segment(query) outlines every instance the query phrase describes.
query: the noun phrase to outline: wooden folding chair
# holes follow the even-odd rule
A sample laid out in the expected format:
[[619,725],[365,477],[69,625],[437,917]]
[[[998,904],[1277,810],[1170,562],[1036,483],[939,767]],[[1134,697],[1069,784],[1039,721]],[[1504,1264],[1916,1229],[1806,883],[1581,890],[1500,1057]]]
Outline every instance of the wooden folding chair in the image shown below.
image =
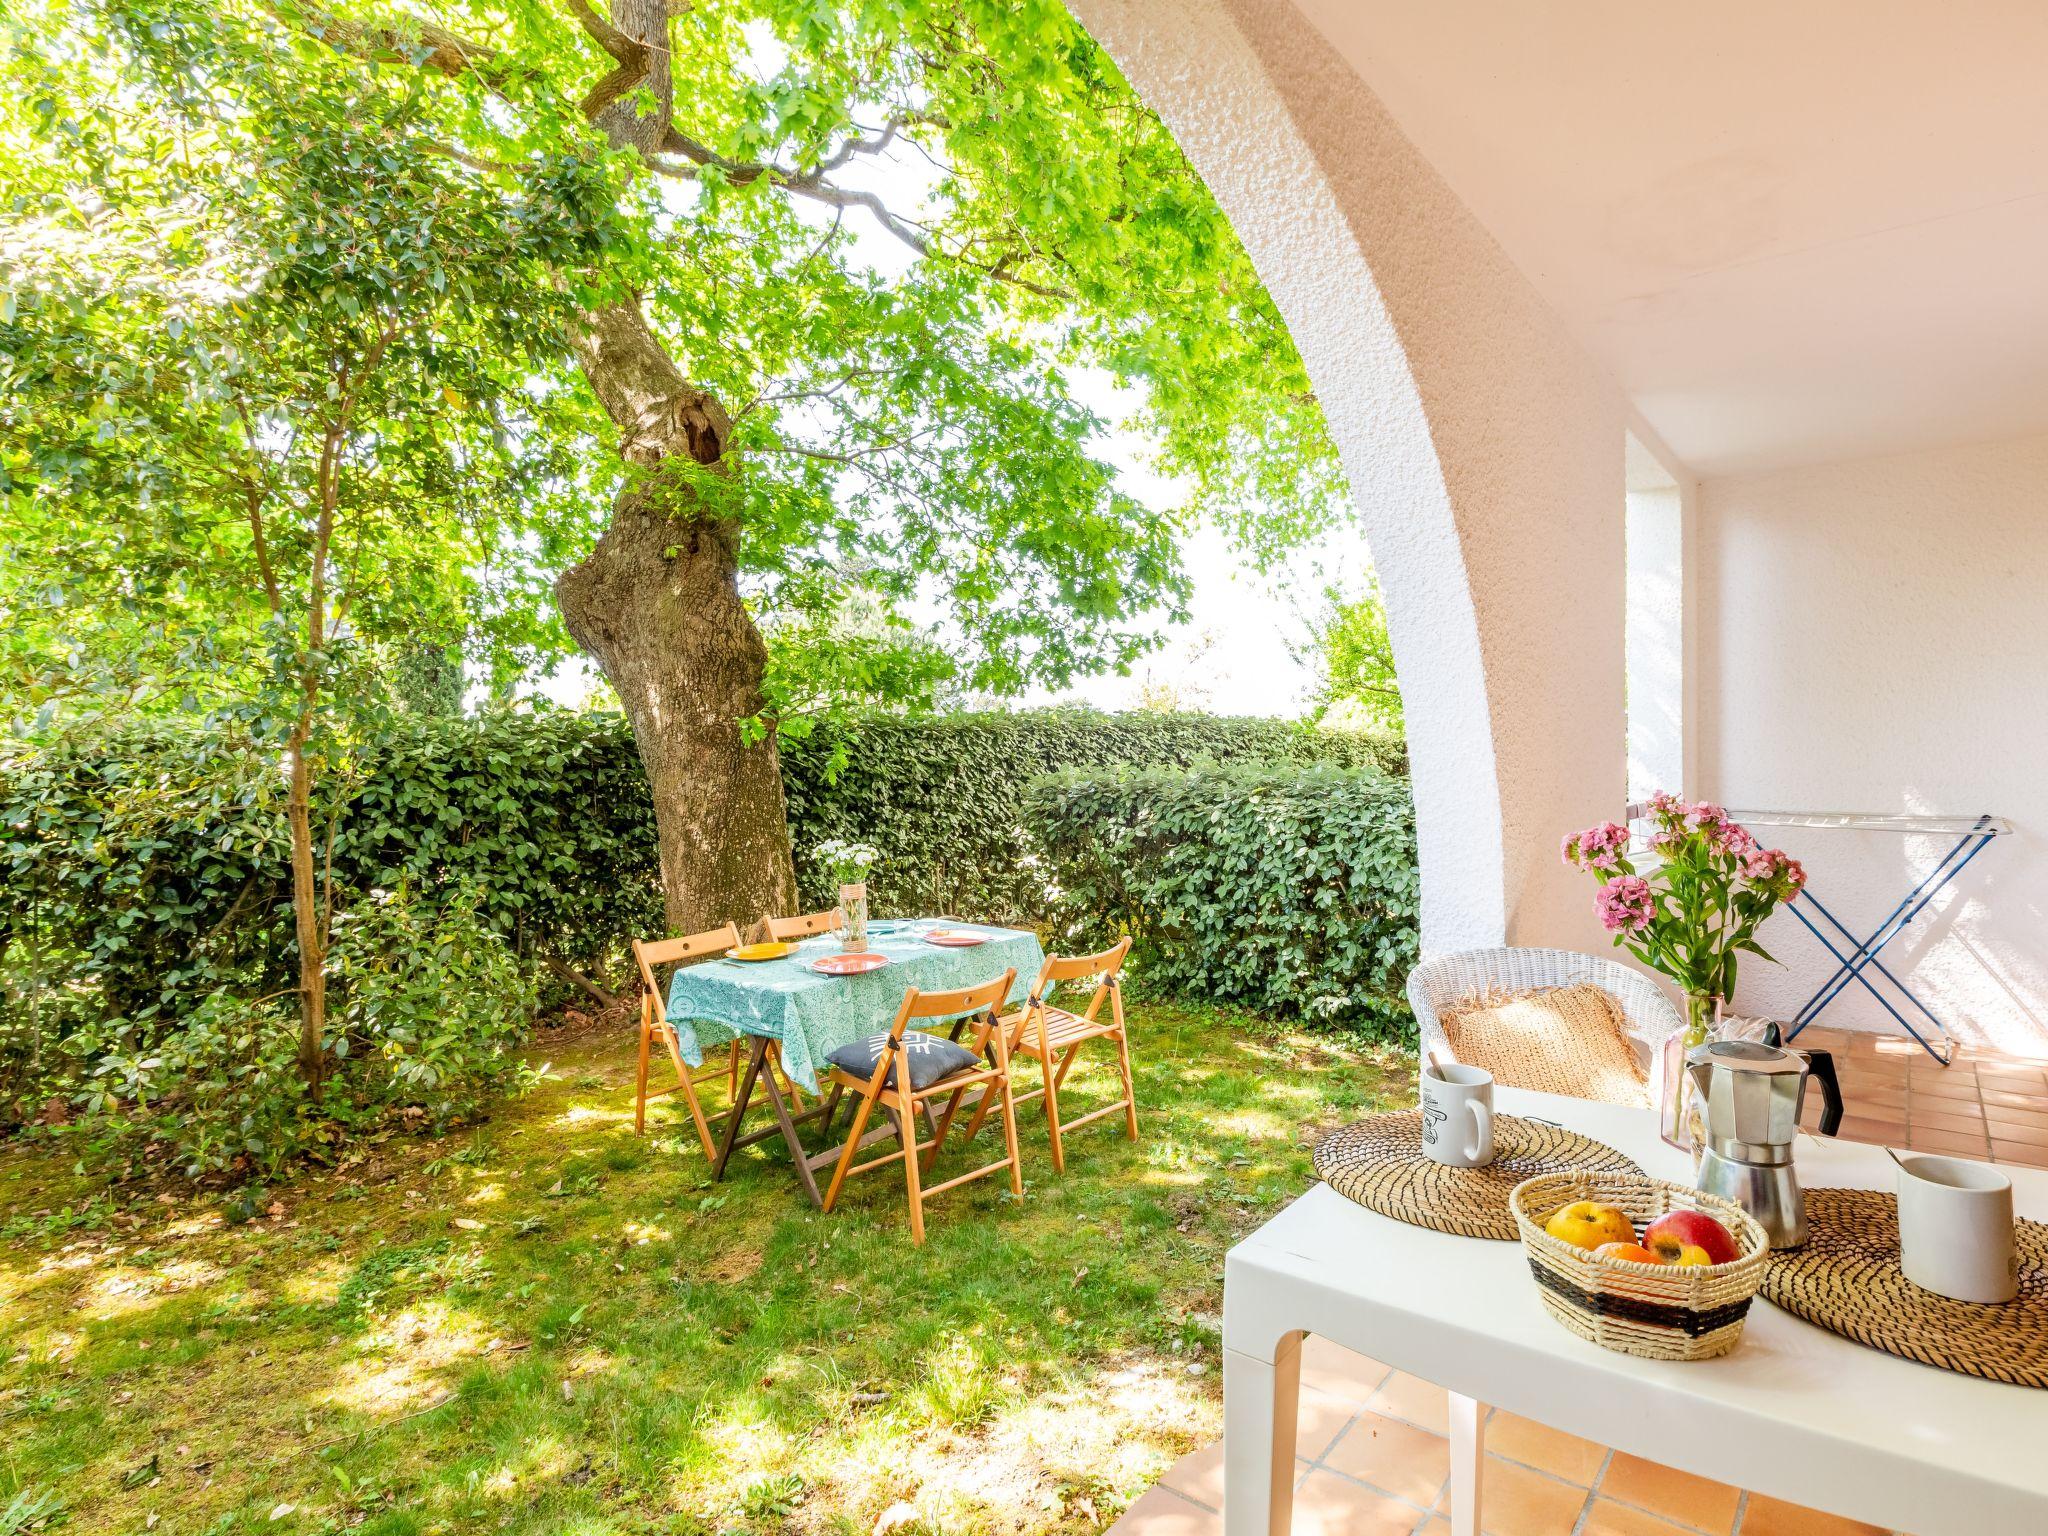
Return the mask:
[[[685,1099],[707,1157],[716,1156],[709,1126],[696,1092],[697,1083],[711,1081],[718,1068],[694,1079],[681,1054],[676,1036],[666,1017],[666,995],[656,979],[656,968],[725,953],[741,943],[737,925],[728,922],[724,927],[688,936],[649,942],[636,939],[631,943],[639,970],[641,1013],[637,1076],[635,1134],[644,1134],[647,1100],[679,1092]],[[648,1087],[651,1047],[657,1039],[665,1044],[677,1074],[677,1085],[650,1092]],[[735,1036],[723,1071],[730,1091],[736,1091],[741,1041]]]
[[[1042,1087],[1012,1098],[1017,1106],[1043,1098],[1056,1173],[1064,1173],[1063,1133],[1122,1111],[1128,1139],[1137,1140],[1138,1129],[1128,1043],[1120,991],[1120,972],[1132,942],[1128,936],[1111,949],[1080,957],[1048,956],[1023,1009],[1003,1020],[1008,1056],[1035,1059],[1041,1067]],[[1064,1122],[1060,1115],[1059,1092],[1082,1047],[1096,1038],[1114,1040],[1123,1092],[1122,1099]],[[1045,1001],[1054,983],[1096,978],[1095,986],[1082,1012],[1075,1014]],[[987,1107],[985,1100],[977,1109],[966,1134],[970,1140],[979,1132]],[[1099,1017],[1105,999],[1109,1004],[1110,1020]]]
[[[834,1105],[841,1089],[859,1094],[848,1136],[823,1201],[823,1210],[830,1212],[847,1177],[900,1161],[904,1167],[913,1243],[924,1241],[924,1204],[937,1194],[1007,1168],[1013,1192],[1020,1199],[1023,1192],[1005,1032],[999,1025],[999,1012],[1015,980],[1014,967],[995,980],[970,988],[925,993],[909,988],[870,1075],[866,1079],[835,1065],[831,1072]],[[977,1113],[984,1113],[992,1100],[1000,1105],[1007,1154],[1001,1159],[928,1188],[922,1183],[919,1154],[934,1163],[967,1088],[983,1086]],[[961,1068],[921,1088],[913,1086],[905,1030],[912,1020],[953,1018],[970,1015],[971,1041],[962,1044],[988,1065]],[[856,1165],[868,1117],[879,1100],[894,1122],[898,1150]],[[947,1101],[929,1142],[918,1139],[919,1114],[942,1095]]]
[[786,917],[769,917],[766,922],[769,939],[775,942],[791,942],[840,929],[842,925],[841,913],[836,908],[813,913]]

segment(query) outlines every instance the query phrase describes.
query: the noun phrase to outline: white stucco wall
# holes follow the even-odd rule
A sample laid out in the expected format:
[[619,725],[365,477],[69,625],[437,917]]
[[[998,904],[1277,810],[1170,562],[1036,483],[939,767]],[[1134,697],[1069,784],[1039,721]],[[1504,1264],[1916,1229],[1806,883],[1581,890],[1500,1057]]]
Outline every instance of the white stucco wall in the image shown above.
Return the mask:
[[[1705,482],[1702,487],[1696,603],[1701,616],[1698,737],[1703,791],[1738,807],[1995,814],[2011,819],[2017,834],[1993,843],[1883,957],[1965,1040],[2048,1053],[2048,436]],[[1946,844],[1863,833],[1789,831],[1776,838],[1806,863],[1819,896],[1860,935],[1878,922]],[[1823,982],[1833,964],[1794,919],[1778,916],[1764,938],[1785,969],[1751,960],[1737,989],[1744,1010],[1789,1015]],[[1853,986],[1824,1015],[1832,1025],[1894,1028],[1869,996]]]
[[1403,134],[1384,106],[1291,6],[1263,0],[1070,0],[1074,11],[1166,121],[1231,218],[1300,346],[1345,463],[1383,583],[1405,702],[1421,839],[1424,945],[1433,951],[1502,941],[1605,950],[1584,877],[1558,865],[1560,834],[1615,813],[1623,798],[1623,445],[1629,412],[1619,392]]

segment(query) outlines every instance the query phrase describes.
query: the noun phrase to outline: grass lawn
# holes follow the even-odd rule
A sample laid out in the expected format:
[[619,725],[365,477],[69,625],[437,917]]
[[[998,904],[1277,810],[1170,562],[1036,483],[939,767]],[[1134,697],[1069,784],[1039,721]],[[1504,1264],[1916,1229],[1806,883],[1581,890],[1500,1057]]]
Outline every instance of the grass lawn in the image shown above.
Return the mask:
[[[227,1224],[221,1197],[108,1190],[37,1148],[0,1149],[0,1536],[28,1531],[697,1532],[983,1532],[1099,1529],[1177,1457],[1220,1432],[1219,1316],[1223,1251],[1307,1186],[1315,1131],[1412,1095],[1412,1063],[1398,1054],[1237,1016],[1152,1003],[1132,1009],[1142,1140],[1105,1121],[1073,1134],[1065,1180],[1053,1177],[1042,1120],[1022,1119],[1028,1196],[1020,1205],[995,1178],[937,1198],[926,1247],[912,1249],[897,1170],[857,1178],[832,1217],[811,1210],[778,1150],[743,1153],[720,1186],[666,1100],[645,1141],[631,1133],[632,1045],[625,1030],[543,1046],[553,1064],[537,1089],[476,1130],[436,1142],[387,1140],[354,1166],[269,1190],[243,1225]],[[939,1176],[971,1165],[950,1147]],[[1106,1081],[1076,1071],[1081,1099]]]

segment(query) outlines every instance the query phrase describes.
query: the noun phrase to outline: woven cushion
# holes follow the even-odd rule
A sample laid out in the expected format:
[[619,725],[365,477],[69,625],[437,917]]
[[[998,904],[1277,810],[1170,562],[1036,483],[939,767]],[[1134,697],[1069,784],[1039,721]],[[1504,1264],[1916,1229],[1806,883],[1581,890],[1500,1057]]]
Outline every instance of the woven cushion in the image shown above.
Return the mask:
[[[910,1028],[902,1038],[903,1056],[908,1059],[911,1088],[921,1090],[956,1072],[979,1064],[978,1056],[942,1036]],[[863,1080],[871,1078],[890,1035],[884,1031],[839,1047],[826,1057],[831,1064]],[[885,1086],[894,1087],[897,1069],[893,1064]]]
[[1646,1106],[1650,1101],[1646,1080],[1623,1029],[1624,1016],[1618,1002],[1600,986],[1584,983],[1567,987],[1469,999],[1443,1010],[1439,1018],[1455,1059],[1488,1070],[1501,1085],[1611,1103]]

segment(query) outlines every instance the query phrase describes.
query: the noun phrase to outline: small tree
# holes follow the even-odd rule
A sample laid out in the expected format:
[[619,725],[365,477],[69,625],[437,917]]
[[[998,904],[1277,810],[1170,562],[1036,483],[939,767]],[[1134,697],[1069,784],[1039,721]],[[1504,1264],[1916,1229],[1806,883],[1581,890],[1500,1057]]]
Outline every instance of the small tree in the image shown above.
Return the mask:
[[[333,818],[318,826],[320,775],[339,771],[381,705],[375,653],[457,640],[491,608],[488,567],[527,523],[522,499],[556,463],[526,448],[547,438],[527,383],[561,354],[577,278],[598,249],[613,193],[601,162],[537,158],[513,190],[467,173],[422,126],[418,100],[405,82],[339,66],[320,49],[281,75],[272,49],[168,5],[120,14],[121,48],[18,51],[34,133],[6,138],[36,221],[5,253],[13,298],[0,339],[1,420],[9,430],[6,539],[10,586],[53,593],[52,610],[100,615],[97,661],[126,652],[139,685],[174,705],[201,696],[219,721],[276,755],[285,778],[300,1011],[299,1069],[316,1092],[324,1070]],[[21,151],[61,140],[65,182]]]
[[1385,611],[1376,579],[1369,579],[1365,591],[1349,597],[1336,585],[1324,588],[1322,613],[1311,623],[1312,657],[1320,673],[1315,699],[1316,718],[1332,724],[1350,726],[1373,724],[1399,732],[1403,727],[1403,709]]

